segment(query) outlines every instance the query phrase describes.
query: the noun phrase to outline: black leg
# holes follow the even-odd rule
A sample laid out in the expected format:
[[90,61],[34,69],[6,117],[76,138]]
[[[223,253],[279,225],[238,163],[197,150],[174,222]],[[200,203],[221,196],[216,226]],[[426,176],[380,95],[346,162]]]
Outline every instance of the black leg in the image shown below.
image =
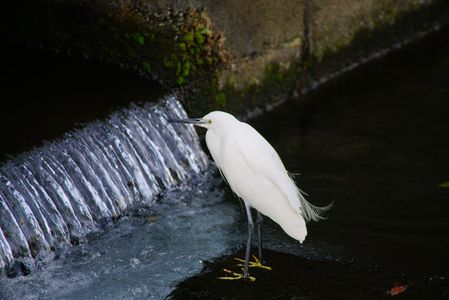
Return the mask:
[[254,227],[254,225],[251,212],[251,208],[245,201],[245,206],[247,214],[248,222],[248,238],[246,248],[245,258],[244,267],[243,274],[244,272],[244,277],[245,279],[249,279],[249,262],[251,249],[252,235]]
[[263,220],[263,217],[261,213],[259,212],[257,212],[257,221],[258,239],[258,253],[259,257],[258,257],[261,262],[263,262],[262,251],[263,244],[262,243],[262,237],[261,228]]

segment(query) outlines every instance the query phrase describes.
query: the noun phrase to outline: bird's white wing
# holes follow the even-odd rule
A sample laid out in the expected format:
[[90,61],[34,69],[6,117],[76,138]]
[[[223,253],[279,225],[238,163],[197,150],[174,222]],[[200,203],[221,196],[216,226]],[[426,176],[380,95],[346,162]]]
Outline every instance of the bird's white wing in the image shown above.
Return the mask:
[[220,149],[221,143],[219,138],[213,131],[209,130],[206,134],[206,143],[208,148],[217,167],[221,170],[220,155]]
[[221,142],[219,138],[214,132],[209,130],[206,134],[206,142],[207,146],[218,169],[222,178],[227,182],[227,178],[225,177],[223,173],[221,159],[220,152]]
[[257,176],[261,176],[265,179],[268,180],[282,192],[288,200],[291,207],[297,212],[303,215],[306,221],[312,220],[316,221],[322,219],[321,213],[331,207],[324,207],[322,208],[314,206],[307,201],[288,173],[278,154],[265,138],[257,132],[254,128],[247,124],[242,122],[238,132],[233,136],[232,141],[233,146],[238,151],[247,167]]

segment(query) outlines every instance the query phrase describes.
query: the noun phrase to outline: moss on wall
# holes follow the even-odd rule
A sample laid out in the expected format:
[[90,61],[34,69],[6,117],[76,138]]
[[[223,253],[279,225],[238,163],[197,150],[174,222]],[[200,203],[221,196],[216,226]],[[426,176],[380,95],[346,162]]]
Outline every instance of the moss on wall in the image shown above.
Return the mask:
[[22,1],[12,4],[7,4],[5,9],[10,13],[4,22],[9,25],[0,29],[0,33],[4,39],[34,46],[43,47],[73,55],[81,55],[87,58],[121,66],[128,69],[134,69],[143,75],[157,79],[168,87],[184,85],[190,81],[200,78],[213,71],[228,58],[224,48],[221,34],[213,31],[207,13],[201,10],[189,9],[183,11],[170,7],[160,12],[151,12],[145,11],[135,3],[133,4],[127,2],[118,7],[109,2],[97,1],[92,2],[84,1],[48,1]]
[[[442,0],[417,1],[371,0],[356,1],[352,0],[284,0],[276,4],[262,5],[264,1],[234,1],[224,4],[197,0],[187,3],[170,0],[147,1],[125,0],[114,1],[88,0],[20,0],[4,4],[6,17],[0,30],[3,39],[46,48],[134,70],[145,76],[156,79],[169,89],[180,89],[183,94],[189,111],[193,115],[201,115],[211,110],[220,109],[243,115],[249,110],[256,108],[263,109],[290,97],[294,91],[302,88],[315,78],[342,68],[347,61],[354,61],[372,52],[390,46],[400,39],[412,35],[434,21],[441,21],[447,16],[449,9],[448,1]],[[230,17],[234,12],[229,10],[236,10],[239,18]],[[305,48],[310,52],[307,56]]]
[[[221,73],[221,79],[212,83],[219,86],[214,86],[194,98],[200,105],[190,105],[192,112],[198,115],[214,109],[222,109],[245,116],[250,111],[256,109],[263,110],[271,107],[276,104],[317,84],[320,78],[327,77],[355,63],[363,61],[369,56],[397,45],[397,43],[418,36],[420,32],[428,30],[437,24],[447,23],[449,19],[449,2],[442,0],[423,3],[412,0],[399,3],[387,0],[379,2],[368,1],[372,4],[363,8],[363,13],[352,13],[349,20],[343,16],[340,20],[330,19],[326,21],[316,14],[316,6],[311,9],[312,28],[310,36],[310,55],[305,55],[303,47],[304,43],[304,35],[300,36],[301,41],[292,43],[292,47],[280,47],[279,51],[285,55],[274,55],[265,54],[265,58],[254,58],[257,64],[252,65],[242,61],[247,65],[236,70]],[[359,7],[360,3],[348,0],[342,1],[314,1],[314,5],[332,2],[335,5],[345,3]],[[332,31],[317,33],[320,26],[326,28],[336,26],[335,22],[342,22]],[[333,14],[333,5],[328,5],[326,9],[328,14]],[[321,24],[317,24],[317,20],[321,20]],[[342,6],[339,11],[345,10]],[[323,36],[328,35],[330,39]]]
[[[310,68],[307,75],[307,80],[308,84],[320,77],[342,70],[352,64],[365,61],[371,55],[384,52],[389,49],[393,49],[405,41],[410,41],[415,38],[419,37],[420,33],[433,31],[437,27],[448,23],[449,19],[449,2],[442,0],[421,3],[421,1],[411,1],[399,3],[390,1],[385,1],[376,3],[376,13],[369,22],[365,20],[366,26],[347,25],[352,28],[344,36],[340,36],[335,32],[334,37],[335,41],[329,46],[323,46],[327,43],[323,42],[318,46],[316,41],[312,41],[313,47],[309,64]],[[360,18],[367,18],[364,14]],[[379,5],[383,3],[383,7]]]

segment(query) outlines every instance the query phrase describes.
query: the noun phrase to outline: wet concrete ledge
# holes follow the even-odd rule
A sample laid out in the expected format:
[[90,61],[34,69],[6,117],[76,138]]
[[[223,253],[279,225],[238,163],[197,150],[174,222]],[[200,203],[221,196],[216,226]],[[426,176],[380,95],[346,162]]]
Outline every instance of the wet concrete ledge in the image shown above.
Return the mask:
[[169,89],[181,89],[186,96],[187,108],[191,114],[200,115],[212,109],[223,109],[242,115],[255,109],[265,109],[291,96],[298,96],[300,92],[315,86],[331,75],[384,53],[386,49],[397,47],[401,42],[413,39],[444,25],[449,18],[449,2],[442,0],[406,0],[402,1],[386,0],[285,0],[273,2],[259,1],[237,1],[213,2],[200,0],[182,1],[167,0],[149,1],[123,0],[119,1],[51,0],[40,1],[22,0],[5,4],[2,10],[6,13],[0,31],[3,40],[49,49],[134,70],[145,76],[155,78]]

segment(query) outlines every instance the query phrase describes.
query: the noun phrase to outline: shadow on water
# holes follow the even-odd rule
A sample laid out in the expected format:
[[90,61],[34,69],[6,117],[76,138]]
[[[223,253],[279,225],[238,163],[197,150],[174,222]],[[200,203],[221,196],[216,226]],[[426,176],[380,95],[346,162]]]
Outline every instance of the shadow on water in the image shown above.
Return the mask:
[[440,186],[449,179],[449,30],[445,29],[383,59],[372,63],[327,85],[297,101],[292,101],[251,122],[275,147],[291,172],[302,172],[296,179],[302,188],[310,194],[309,198],[313,203],[323,205],[335,200],[334,208],[328,214],[329,220],[309,225],[309,236],[304,247],[322,240],[330,248],[335,248],[334,255],[358,259],[351,264],[320,258],[311,260],[288,254],[270,251],[266,258],[275,271],[264,273],[253,271],[258,279],[255,283],[217,281],[216,277],[223,276],[222,268],[234,265],[233,256],[243,256],[241,252],[220,258],[206,266],[200,274],[179,283],[170,296],[174,299],[381,299],[391,296],[386,293],[394,286],[404,284],[407,288],[397,299],[443,299],[449,296],[449,283],[447,279],[449,268],[449,241],[446,236],[449,231],[449,189]]
[[0,48],[3,58],[0,85],[3,94],[2,99],[2,108],[0,112],[0,163],[11,156],[39,145],[45,140],[52,140],[75,128],[80,124],[105,117],[111,112],[132,102],[156,101],[165,92],[157,83],[146,80],[131,72],[127,72],[116,67],[93,63],[77,57],[69,57],[40,50],[24,48],[16,45],[1,43]]

